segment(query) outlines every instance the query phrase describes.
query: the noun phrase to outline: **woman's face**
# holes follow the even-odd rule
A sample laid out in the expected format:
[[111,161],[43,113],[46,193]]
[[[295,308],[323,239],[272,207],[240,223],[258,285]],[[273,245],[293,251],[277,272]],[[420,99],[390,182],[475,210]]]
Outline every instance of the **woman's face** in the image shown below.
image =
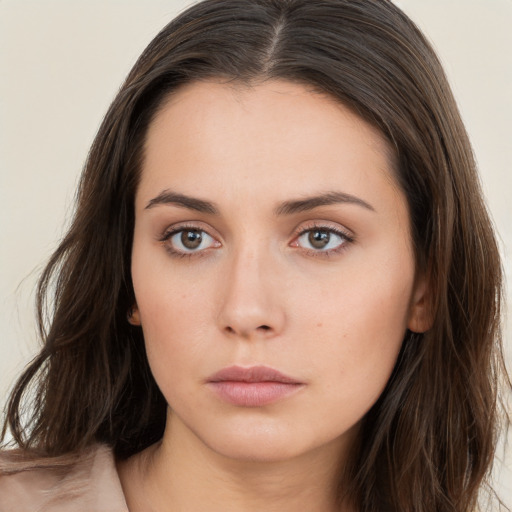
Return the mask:
[[299,85],[276,80],[249,87],[211,82],[194,83],[180,90],[163,106],[148,131],[140,185],[137,192],[132,272],[137,307],[131,322],[142,325],[151,370],[172,411],[171,420],[176,432],[189,433],[202,445],[228,457],[267,460],[287,459],[316,449],[349,444],[360,420],[380,396],[392,371],[407,328],[424,330],[424,283],[416,276],[406,201],[393,175],[391,152],[380,133],[332,99]]

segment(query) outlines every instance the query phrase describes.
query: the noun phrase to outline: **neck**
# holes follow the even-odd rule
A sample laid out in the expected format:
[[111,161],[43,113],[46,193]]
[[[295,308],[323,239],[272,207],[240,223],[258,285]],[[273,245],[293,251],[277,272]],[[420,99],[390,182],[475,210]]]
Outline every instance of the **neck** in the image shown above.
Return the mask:
[[331,444],[285,460],[253,460],[228,458],[212,450],[204,444],[176,418],[169,418],[164,437],[161,441],[119,465],[120,475],[130,512],[182,512],[218,511],[227,512],[253,512],[264,510],[268,512],[283,512],[300,510],[304,512],[348,512],[354,509],[338,504],[337,493],[341,472],[340,460],[347,458],[342,456],[344,450],[339,440],[334,440]]

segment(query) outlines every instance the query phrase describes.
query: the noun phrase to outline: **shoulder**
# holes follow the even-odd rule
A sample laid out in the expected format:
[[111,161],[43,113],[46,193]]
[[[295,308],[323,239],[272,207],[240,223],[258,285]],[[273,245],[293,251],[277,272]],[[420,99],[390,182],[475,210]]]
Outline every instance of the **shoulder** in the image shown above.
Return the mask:
[[0,512],[128,512],[118,475],[112,451],[106,445],[96,445],[79,456],[67,456],[48,459],[30,457],[18,451],[0,452]]

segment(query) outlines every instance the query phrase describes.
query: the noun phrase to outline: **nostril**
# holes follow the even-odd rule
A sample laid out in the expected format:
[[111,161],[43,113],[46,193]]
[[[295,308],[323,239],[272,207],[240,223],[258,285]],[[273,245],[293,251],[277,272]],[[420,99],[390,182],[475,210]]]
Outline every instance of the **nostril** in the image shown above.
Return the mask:
[[[243,336],[249,335],[248,334],[252,331],[250,330],[246,331],[243,329],[238,329],[229,325],[225,325],[224,330],[225,332],[231,334],[237,334]],[[253,332],[260,332],[260,333],[273,331],[272,327],[268,325],[261,325],[257,327],[256,327]]]

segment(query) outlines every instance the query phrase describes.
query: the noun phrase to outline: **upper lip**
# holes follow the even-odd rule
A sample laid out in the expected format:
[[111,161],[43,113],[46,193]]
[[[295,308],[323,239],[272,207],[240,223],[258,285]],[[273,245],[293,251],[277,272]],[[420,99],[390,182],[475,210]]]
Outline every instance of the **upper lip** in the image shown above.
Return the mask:
[[250,383],[265,382],[276,382],[290,384],[301,384],[301,382],[274,369],[264,366],[253,366],[249,367],[231,366],[223,369],[217,372],[208,378],[208,382],[212,383],[229,381]]

